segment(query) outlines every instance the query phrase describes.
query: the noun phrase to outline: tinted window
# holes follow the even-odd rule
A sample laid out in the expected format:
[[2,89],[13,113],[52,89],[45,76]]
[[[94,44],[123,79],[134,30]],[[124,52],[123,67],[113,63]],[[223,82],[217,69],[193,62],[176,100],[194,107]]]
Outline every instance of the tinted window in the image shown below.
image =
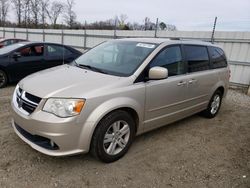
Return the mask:
[[25,45],[26,44],[18,43],[16,44],[10,45],[6,47],[0,49],[0,55],[8,53],[13,51],[16,50],[16,49],[21,47]]
[[20,52],[21,56],[25,57],[34,56],[42,56],[43,54],[43,46],[41,45],[34,45],[36,46],[32,46],[20,49],[18,52]]
[[18,40],[14,39],[11,41],[11,44],[14,44],[20,42]]
[[12,44],[12,40],[7,40],[3,42],[4,46],[7,46]]
[[208,49],[204,46],[199,46],[185,45],[184,48],[185,53],[187,62],[188,64],[188,72],[195,72],[199,71],[208,70],[209,68],[209,58],[207,50]]
[[173,47],[168,47],[159,53],[153,60],[150,65],[150,67],[160,66],[168,69],[168,72],[169,76],[173,76],[178,75],[185,73],[185,66],[182,60],[181,50],[179,46],[171,46]]
[[71,51],[62,46],[56,45],[47,45],[47,55],[50,56],[61,56],[65,55],[63,56],[71,55],[72,53]]
[[212,64],[213,68],[219,68],[226,67],[227,65],[227,63],[225,55],[222,49],[215,47],[210,47],[210,52],[212,60]]

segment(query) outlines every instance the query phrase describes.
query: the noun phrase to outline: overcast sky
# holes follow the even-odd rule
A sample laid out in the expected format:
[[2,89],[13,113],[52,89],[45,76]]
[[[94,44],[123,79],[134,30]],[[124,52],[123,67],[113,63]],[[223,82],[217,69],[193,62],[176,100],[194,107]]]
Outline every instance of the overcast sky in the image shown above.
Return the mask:
[[[109,19],[121,14],[126,14],[128,17],[127,21],[132,23],[137,22],[142,24],[145,17],[149,17],[152,22],[155,22],[156,18],[158,17],[160,21],[170,24],[176,25],[178,30],[210,30],[212,29],[215,16],[218,16],[217,26],[216,30],[235,31],[250,31],[250,0],[75,0],[75,6],[74,8],[77,15],[77,20],[82,23],[86,22],[91,22]],[[11,20],[15,20],[15,15],[13,11],[8,15]],[[66,0],[58,0],[56,1],[66,2]],[[60,23],[63,20],[59,20]]]
[[211,30],[215,16],[218,16],[218,21],[217,30],[245,30],[250,31],[250,0],[76,0],[75,10],[78,17],[78,21],[83,22],[86,20],[90,22],[112,18],[116,15],[125,14],[128,16],[128,21],[143,23],[144,18],[147,16],[154,22],[158,16],[160,21],[163,21],[167,23],[176,25],[179,30]]

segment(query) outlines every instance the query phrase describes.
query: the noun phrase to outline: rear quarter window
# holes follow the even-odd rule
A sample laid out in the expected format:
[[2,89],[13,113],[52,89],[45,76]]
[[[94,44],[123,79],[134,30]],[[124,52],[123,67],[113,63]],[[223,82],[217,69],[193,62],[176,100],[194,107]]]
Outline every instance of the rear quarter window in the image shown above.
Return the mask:
[[209,51],[211,58],[212,68],[220,68],[227,67],[227,62],[226,57],[224,52],[221,48],[215,47],[209,47]]
[[68,49],[66,47],[57,45],[50,44],[46,46],[47,48],[47,56],[52,57],[60,57],[64,55],[64,56],[68,56],[72,54],[72,52]]

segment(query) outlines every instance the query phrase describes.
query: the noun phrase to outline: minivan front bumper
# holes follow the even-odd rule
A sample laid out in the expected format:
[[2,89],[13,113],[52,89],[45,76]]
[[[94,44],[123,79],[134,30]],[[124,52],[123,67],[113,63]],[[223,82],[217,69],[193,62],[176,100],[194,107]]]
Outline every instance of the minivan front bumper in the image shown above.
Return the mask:
[[65,118],[61,118],[43,111],[39,110],[29,115],[23,114],[16,106],[12,100],[12,125],[16,134],[24,141],[36,150],[47,155],[54,156],[64,156],[88,152],[89,147],[87,147],[87,144],[81,144],[85,140],[81,140],[83,126],[85,126],[78,121],[77,117]]

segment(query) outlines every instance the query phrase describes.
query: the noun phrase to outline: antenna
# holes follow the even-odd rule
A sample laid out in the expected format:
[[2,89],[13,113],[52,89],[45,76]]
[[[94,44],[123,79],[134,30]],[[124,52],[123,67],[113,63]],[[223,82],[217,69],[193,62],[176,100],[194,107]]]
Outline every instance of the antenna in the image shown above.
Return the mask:
[[214,43],[214,38],[215,30],[217,22],[217,17],[215,17],[213,28],[212,33],[211,39],[211,43]]

